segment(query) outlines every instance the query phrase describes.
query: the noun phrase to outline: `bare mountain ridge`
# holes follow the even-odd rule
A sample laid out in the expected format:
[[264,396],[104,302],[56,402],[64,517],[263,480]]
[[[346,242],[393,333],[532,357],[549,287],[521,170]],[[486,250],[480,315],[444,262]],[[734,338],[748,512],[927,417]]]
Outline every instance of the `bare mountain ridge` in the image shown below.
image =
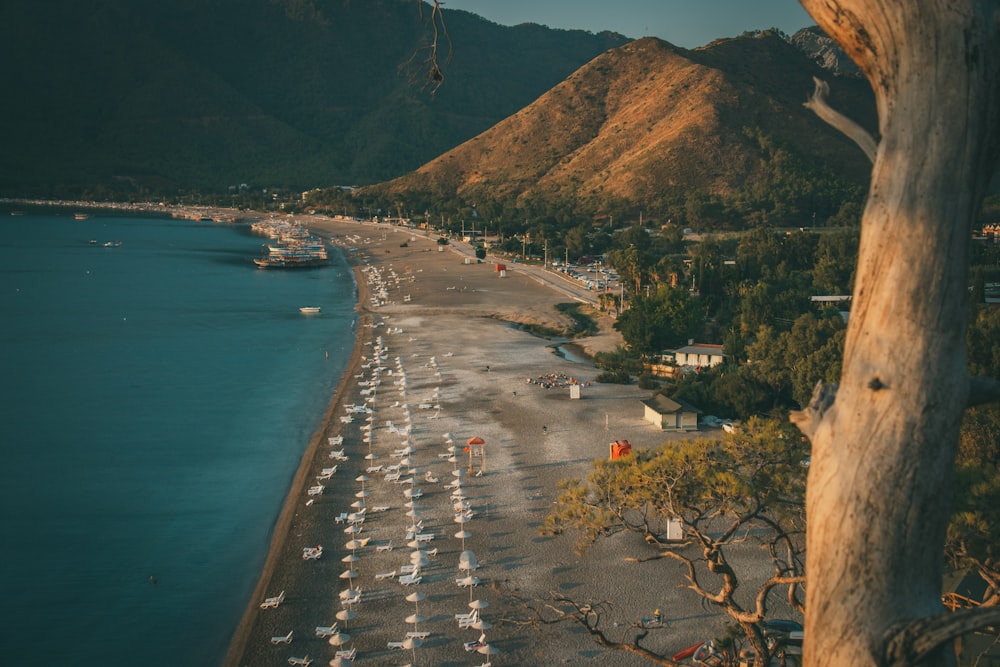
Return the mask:
[[[774,150],[781,146],[808,170],[829,172],[857,184],[865,183],[870,166],[857,148],[801,106],[813,87],[812,76],[834,78],[804,53],[773,32],[755,36],[717,41],[700,49],[686,50],[654,38],[640,39],[600,55],[526,107],[486,131],[401,178],[374,187],[378,190],[453,191],[467,199],[483,196],[499,198],[614,197],[640,202],[698,192],[728,198],[751,183],[775,178]],[[838,77],[833,83],[834,103],[870,128],[874,123],[874,106],[865,81]]]

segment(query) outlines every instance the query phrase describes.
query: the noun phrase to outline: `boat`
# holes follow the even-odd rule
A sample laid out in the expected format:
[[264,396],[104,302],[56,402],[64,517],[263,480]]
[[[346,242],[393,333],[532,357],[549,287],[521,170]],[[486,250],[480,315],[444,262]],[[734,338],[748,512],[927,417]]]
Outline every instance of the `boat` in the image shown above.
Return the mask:
[[305,238],[284,238],[277,243],[265,245],[263,256],[254,259],[255,264],[260,268],[307,268],[328,265],[328,253],[322,240],[311,237]]
[[316,314],[320,312],[321,308],[317,306],[308,306],[304,307],[299,308],[301,314]]
[[86,213],[79,212],[74,214],[74,218],[77,220],[84,220],[90,218],[90,215]]

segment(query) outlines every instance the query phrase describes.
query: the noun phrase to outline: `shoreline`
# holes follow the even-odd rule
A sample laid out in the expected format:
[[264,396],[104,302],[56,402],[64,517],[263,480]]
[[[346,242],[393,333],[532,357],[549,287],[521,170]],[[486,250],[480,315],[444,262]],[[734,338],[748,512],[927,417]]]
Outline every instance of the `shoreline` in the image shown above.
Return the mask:
[[281,554],[289,538],[289,533],[295,513],[297,497],[306,486],[309,473],[314,464],[325,433],[330,428],[335,412],[344,404],[344,398],[356,383],[354,376],[361,362],[363,342],[362,332],[372,317],[359,308],[359,304],[368,297],[368,287],[358,267],[351,262],[355,283],[357,324],[352,351],[344,369],[343,375],[329,402],[322,421],[312,436],[306,449],[303,453],[275,524],[265,560],[250,599],[230,642],[222,665],[238,665],[244,656],[258,608],[257,601],[264,598],[268,586],[280,564]]

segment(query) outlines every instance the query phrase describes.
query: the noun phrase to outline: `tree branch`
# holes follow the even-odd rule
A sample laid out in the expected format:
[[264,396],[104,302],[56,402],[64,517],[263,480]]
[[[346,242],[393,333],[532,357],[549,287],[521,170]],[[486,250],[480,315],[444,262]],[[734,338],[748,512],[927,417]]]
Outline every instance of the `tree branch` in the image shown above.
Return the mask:
[[901,628],[897,625],[888,631],[885,643],[885,664],[889,667],[905,667],[919,663],[943,645],[964,634],[1000,623],[1000,607],[990,607],[958,611],[916,620],[906,624]]
[[854,121],[829,106],[826,99],[829,94],[829,86],[826,82],[814,77],[815,88],[811,97],[804,103],[805,107],[811,110],[821,119],[855,142],[874,164],[877,148],[877,142],[871,134]]
[[808,438],[812,440],[826,411],[834,404],[838,385],[834,383],[829,384],[819,381],[815,387],[810,402],[803,411],[790,411],[789,418]]
[[989,403],[1000,401],[1000,381],[990,378],[974,377],[970,379],[969,394],[967,403],[967,407],[972,407]]

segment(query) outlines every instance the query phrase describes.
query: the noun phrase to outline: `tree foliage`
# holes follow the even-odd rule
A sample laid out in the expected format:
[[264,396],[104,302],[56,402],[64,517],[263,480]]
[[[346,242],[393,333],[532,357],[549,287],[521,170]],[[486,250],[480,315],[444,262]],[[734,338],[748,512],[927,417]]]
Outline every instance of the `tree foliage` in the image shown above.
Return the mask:
[[[737,622],[757,656],[758,664],[768,664],[770,654],[758,624],[767,617],[770,595],[777,589],[784,589],[788,604],[801,611],[799,586],[803,581],[804,491],[808,443],[785,421],[751,419],[744,428],[719,440],[701,439],[667,443],[656,449],[636,451],[633,456],[614,461],[597,460],[588,481],[564,480],[554,512],[547,518],[544,530],[549,533],[577,530],[580,550],[601,537],[623,529],[643,534],[650,550],[629,559],[646,567],[668,567],[668,563],[678,564],[688,587]],[[769,557],[771,575],[757,591],[747,596],[739,592],[740,582],[747,572],[728,555],[732,546],[750,540],[758,543]],[[685,537],[675,544],[665,539],[669,521],[679,521]]]

